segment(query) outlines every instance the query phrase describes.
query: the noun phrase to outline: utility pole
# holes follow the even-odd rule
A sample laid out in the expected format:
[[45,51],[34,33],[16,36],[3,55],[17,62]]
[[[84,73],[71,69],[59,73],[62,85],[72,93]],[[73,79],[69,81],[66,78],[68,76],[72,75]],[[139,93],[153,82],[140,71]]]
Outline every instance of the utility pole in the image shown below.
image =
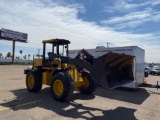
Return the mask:
[[12,63],[14,63],[15,50],[15,40],[13,40],[13,44],[12,51]]
[[108,41],[107,44],[107,48],[108,48],[110,43]]

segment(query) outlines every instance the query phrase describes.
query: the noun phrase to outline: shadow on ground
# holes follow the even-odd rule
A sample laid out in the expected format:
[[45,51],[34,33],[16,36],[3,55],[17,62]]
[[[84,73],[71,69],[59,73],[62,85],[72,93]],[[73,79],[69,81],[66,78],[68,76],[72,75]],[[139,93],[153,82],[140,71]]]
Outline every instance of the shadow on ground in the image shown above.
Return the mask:
[[120,88],[109,90],[111,89],[107,89],[100,87],[96,90],[95,95],[108,98],[111,99],[113,99],[126,102],[137,104],[142,104],[150,95],[145,89],[141,88],[136,89],[126,88]]
[[[136,119],[134,115],[135,109],[133,109],[122,107],[117,107],[116,109],[106,110],[102,110],[102,109],[85,106],[82,104],[81,104],[74,102],[76,99],[87,100],[94,99],[95,96],[93,95],[83,95],[79,93],[75,93],[73,96],[72,100],[69,102],[61,102],[55,101],[52,97],[50,93],[50,89],[49,88],[45,88],[38,93],[29,93],[26,89],[22,89],[10,91],[16,96],[16,98],[8,100],[4,100],[4,103],[0,104],[1,106],[8,107],[12,107],[11,109],[15,111],[17,110],[26,109],[31,109],[37,107],[52,111],[56,113],[61,116],[77,119],[76,118],[84,119],[107,120],[112,120],[116,119],[121,120],[125,120],[129,119],[130,120],[134,120]],[[111,95],[106,90],[106,88],[104,92],[103,90],[101,91],[102,88],[99,88],[95,94],[102,95],[100,96],[106,97],[110,97],[107,95]],[[102,115],[96,116],[92,113],[94,113],[94,111],[98,111],[102,113]],[[113,92],[116,97],[120,96],[117,92],[118,96],[117,96],[115,91],[113,91],[112,94],[113,96]],[[27,104],[26,106],[26,103],[32,103],[30,102],[34,102],[34,104]],[[120,94],[122,92],[121,90]]]

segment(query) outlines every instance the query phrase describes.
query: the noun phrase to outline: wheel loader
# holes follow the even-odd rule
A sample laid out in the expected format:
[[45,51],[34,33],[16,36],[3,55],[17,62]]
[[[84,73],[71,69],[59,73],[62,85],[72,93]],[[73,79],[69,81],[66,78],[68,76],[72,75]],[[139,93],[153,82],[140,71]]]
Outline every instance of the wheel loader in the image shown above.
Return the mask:
[[[48,40],[44,40],[42,41],[43,45],[43,55],[33,59],[33,64],[32,69],[25,69],[24,72],[26,75],[26,86],[28,91],[31,92],[38,92],[42,89],[42,84],[50,86],[50,90],[52,95],[55,100],[62,101],[66,101],[70,100],[73,94],[75,88],[78,88],[81,93],[84,94],[92,94],[96,89],[98,84],[99,85],[100,85],[107,88],[112,89],[133,81],[134,80],[133,69],[133,64],[134,56],[126,55],[125,54],[111,53],[106,54],[98,58],[95,58],[86,51],[84,49],[81,51],[79,53],[74,59],[69,57],[68,54],[68,50],[70,42],[69,40],[61,39],[52,39]],[[52,48],[51,52],[46,53],[47,45],[50,44]]]

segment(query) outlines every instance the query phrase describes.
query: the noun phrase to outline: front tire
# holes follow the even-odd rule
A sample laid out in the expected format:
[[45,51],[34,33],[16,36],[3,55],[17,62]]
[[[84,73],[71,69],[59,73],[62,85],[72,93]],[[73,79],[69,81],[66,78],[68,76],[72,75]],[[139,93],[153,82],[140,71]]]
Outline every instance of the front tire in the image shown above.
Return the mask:
[[59,73],[58,73],[55,75],[54,76],[52,79],[51,84],[51,88],[50,86],[51,93],[53,97],[55,100],[63,102],[66,101],[70,100],[73,94],[74,89],[73,82],[72,78],[66,73],[61,72]]
[[33,92],[37,92],[41,90],[42,86],[42,81],[41,74],[37,71],[29,71],[26,77],[26,86],[28,91]]
[[82,72],[83,85],[79,88],[79,89],[82,94],[93,94],[91,93],[95,92],[96,88],[97,88],[97,84],[95,83],[94,82],[91,77],[89,73],[85,72]]
[[151,71],[150,73],[151,75],[155,75],[155,72]]

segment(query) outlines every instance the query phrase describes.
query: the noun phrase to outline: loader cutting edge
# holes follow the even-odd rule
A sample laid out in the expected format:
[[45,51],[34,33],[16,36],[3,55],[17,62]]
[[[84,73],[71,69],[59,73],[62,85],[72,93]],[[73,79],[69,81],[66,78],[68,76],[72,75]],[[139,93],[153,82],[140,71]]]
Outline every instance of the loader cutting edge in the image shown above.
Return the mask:
[[[86,69],[90,72],[90,75],[94,82],[104,87],[112,89],[113,88],[119,87],[119,86],[127,84],[134,81],[133,72],[133,64],[134,56],[122,54],[114,53],[110,52],[98,58],[92,58],[93,63],[91,64],[88,62],[84,60],[86,59],[81,59],[77,58],[77,57],[73,59],[69,59],[66,61],[65,62],[72,64],[74,64],[80,67],[82,67]],[[82,50],[84,54],[88,52],[86,52],[84,51],[86,50]],[[87,53],[86,57],[88,55]]]

